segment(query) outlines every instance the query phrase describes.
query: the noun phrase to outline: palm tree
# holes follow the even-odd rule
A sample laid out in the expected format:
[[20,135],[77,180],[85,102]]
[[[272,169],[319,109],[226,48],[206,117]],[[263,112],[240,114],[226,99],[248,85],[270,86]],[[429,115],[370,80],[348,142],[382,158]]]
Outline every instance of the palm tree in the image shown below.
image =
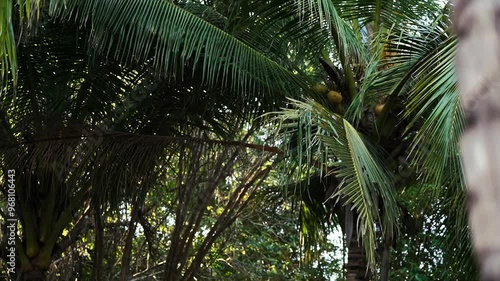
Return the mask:
[[[399,234],[415,235],[410,226],[417,216],[427,213],[430,208],[440,219],[433,222],[443,227],[443,241],[447,247],[451,264],[461,263],[466,269],[459,279],[473,279],[476,274],[470,252],[470,244],[459,241],[469,241],[468,227],[465,222],[464,185],[459,156],[458,140],[464,127],[464,118],[456,88],[456,80],[453,69],[453,57],[456,47],[455,38],[450,31],[449,10],[447,5],[441,9],[431,3],[419,3],[383,1],[332,1],[337,15],[342,15],[336,22],[353,23],[349,28],[361,42],[368,42],[364,56],[348,57],[337,40],[347,35],[334,35],[340,29],[333,29],[331,58],[323,56],[321,64],[328,76],[325,83],[329,89],[321,90],[339,92],[343,99],[292,101],[290,107],[277,115],[281,125],[279,136],[286,139],[291,157],[288,169],[293,169],[301,180],[312,175],[334,179],[334,186],[297,185],[304,202],[323,207],[306,206],[308,210],[318,210],[316,216],[325,217],[339,201],[345,210],[334,208],[334,212],[341,223],[348,242],[348,261],[346,265],[348,280],[368,280],[371,274],[380,274],[382,280],[388,280],[390,265],[390,248]],[[406,193],[416,194],[424,197],[411,198],[411,206],[417,200],[424,200],[421,210],[411,210],[403,199]],[[306,224],[307,233],[316,233],[314,227],[321,224]],[[318,200],[307,199],[314,195],[323,193]],[[337,199],[328,203],[330,198]],[[310,189],[321,189],[314,192]]]
[[[31,31],[38,34],[32,38],[22,37],[15,53],[1,53],[7,64],[1,64],[12,83],[2,84],[2,161],[4,180],[14,169],[16,180],[16,210],[19,217],[21,234],[16,244],[19,264],[18,270],[24,280],[42,280],[53,259],[66,250],[85,230],[86,217],[91,216],[95,239],[93,279],[100,280],[103,260],[103,213],[128,203],[134,206],[129,234],[133,231],[145,195],[160,183],[170,164],[177,163],[170,171],[179,175],[168,178],[178,186],[177,223],[171,238],[173,243],[165,262],[164,280],[190,279],[195,275],[213,241],[230,225],[248,203],[255,186],[259,185],[272,167],[270,157],[280,151],[261,145],[246,143],[242,131],[254,132],[255,127],[246,125],[264,112],[277,108],[285,93],[298,93],[303,82],[292,73],[293,65],[280,51],[288,45],[278,44],[270,47],[262,43],[267,33],[257,40],[251,37],[244,20],[238,26],[233,24],[243,13],[232,15],[222,1],[218,11],[211,5],[157,1],[68,1],[28,2],[18,1],[19,9],[28,9],[35,2],[42,16]],[[193,236],[199,229],[199,221],[214,192],[234,167],[250,157],[243,156],[245,149],[268,152],[246,164],[248,168],[241,176],[241,183],[226,203],[227,207],[194,257],[190,256]],[[122,281],[127,278],[127,263],[130,259],[130,252],[125,251],[122,263]],[[8,21],[8,27],[13,29],[16,36],[21,35],[22,21]],[[48,7],[55,22],[46,20]],[[202,192],[198,190],[204,182],[209,183]],[[80,22],[88,24],[89,28],[79,27]],[[2,12],[13,7],[11,2]],[[193,210],[185,206],[199,205]]]

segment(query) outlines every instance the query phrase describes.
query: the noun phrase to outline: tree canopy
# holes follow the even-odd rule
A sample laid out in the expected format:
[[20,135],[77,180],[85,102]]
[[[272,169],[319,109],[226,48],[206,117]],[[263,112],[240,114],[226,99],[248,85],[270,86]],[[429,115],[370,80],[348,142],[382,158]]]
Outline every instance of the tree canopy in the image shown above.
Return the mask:
[[[6,222],[9,179],[15,179],[17,225],[16,234],[16,274],[4,273],[27,280],[227,280],[231,279],[252,280],[477,280],[466,217],[464,181],[458,143],[466,122],[457,89],[453,62],[457,44],[450,23],[451,4],[432,1],[334,0],[208,1],[126,0],[9,0],[0,5],[0,155],[2,170],[2,218]],[[6,223],[2,227],[2,244],[8,243]],[[7,252],[3,251],[0,258],[7,260]]]

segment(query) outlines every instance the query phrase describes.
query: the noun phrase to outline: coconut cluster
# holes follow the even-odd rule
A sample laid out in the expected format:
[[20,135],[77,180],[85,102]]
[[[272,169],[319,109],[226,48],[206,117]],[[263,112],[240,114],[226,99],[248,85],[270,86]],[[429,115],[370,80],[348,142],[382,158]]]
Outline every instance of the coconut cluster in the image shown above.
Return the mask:
[[317,83],[319,84],[314,85],[312,89],[316,92],[323,94],[327,94],[326,95],[329,101],[335,104],[339,104],[342,102],[343,98],[341,94],[342,93],[336,92],[338,91],[331,90],[325,85],[321,83]]
[[[331,89],[329,87],[322,83],[318,83],[312,87],[312,90],[318,93],[326,95],[327,99],[332,103],[336,105],[340,105],[343,101],[343,97],[341,93]],[[374,107],[374,112],[377,117],[383,110],[385,104],[382,102],[378,102]]]

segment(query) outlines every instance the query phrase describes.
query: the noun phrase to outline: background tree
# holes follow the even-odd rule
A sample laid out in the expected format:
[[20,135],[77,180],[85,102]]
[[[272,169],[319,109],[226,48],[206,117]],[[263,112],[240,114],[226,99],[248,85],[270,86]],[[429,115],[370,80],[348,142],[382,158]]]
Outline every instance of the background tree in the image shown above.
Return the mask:
[[[19,255],[19,270],[26,281],[44,279],[44,274],[55,259],[78,239],[86,227],[84,218],[90,215],[95,236],[92,256],[93,268],[92,279],[100,280],[105,266],[104,231],[105,213],[115,211],[123,204],[133,205],[129,233],[133,233],[146,194],[162,180],[162,175],[173,162],[178,166],[167,171],[177,173],[176,177],[169,176],[167,183],[175,182],[178,189],[176,223],[172,234],[165,265],[165,279],[190,278],[195,275],[214,239],[232,223],[252,194],[251,190],[266,176],[272,162],[269,156],[261,156],[259,161],[244,156],[243,149],[263,150],[273,156],[278,150],[255,144],[245,144],[242,131],[254,132],[246,126],[255,117],[279,102],[286,82],[299,83],[295,76],[267,56],[228,34],[213,24],[194,15],[206,12],[208,8],[196,3],[188,4],[159,1],[143,2],[141,11],[129,6],[132,2],[68,2],[66,7],[62,2],[52,1],[38,6],[45,17],[49,3],[52,15],[70,20],[52,22],[43,18],[38,22],[37,37],[23,39],[17,50],[17,58],[8,57],[19,65],[19,85],[6,83],[3,96],[2,160],[4,169],[16,169],[19,180],[17,186],[17,202],[21,234],[17,244]],[[213,197],[215,191],[244,159],[249,159],[234,180],[241,179],[240,187],[236,184],[227,202],[228,206],[213,226],[214,235],[206,239],[194,257],[190,249],[207,205]],[[79,20],[92,21],[92,30],[74,26],[73,11],[84,16],[83,10],[92,12]],[[123,255],[121,277],[125,281],[131,240],[129,234]],[[149,33],[151,37],[130,38],[115,45],[112,37],[123,38],[123,28],[139,36]],[[138,17],[153,22],[153,26],[168,26],[174,29],[157,31],[137,21]],[[105,20],[116,11],[115,29]],[[20,18],[12,24],[17,35],[23,23]],[[209,14],[216,23],[219,15],[214,11]],[[226,46],[229,53],[219,53],[221,46]],[[201,28],[207,31],[201,33],[205,38],[195,35]],[[198,194],[203,185],[207,185],[205,192]],[[124,44],[137,43],[126,50]],[[114,57],[103,56],[112,50]],[[153,11],[164,11],[151,17]]]
[[467,126],[462,141],[464,164],[469,187],[468,191],[469,215],[471,227],[473,233],[474,247],[481,269],[483,280],[498,280],[500,276],[500,270],[498,266],[500,259],[500,241],[497,234],[500,228],[500,224],[496,221],[490,219],[498,216],[500,212],[498,206],[498,186],[495,172],[498,166],[498,152],[497,144],[493,141],[499,132],[497,112],[499,104],[498,89],[498,73],[500,69],[497,59],[499,55],[497,22],[500,5],[500,1],[488,1],[478,2],[456,1],[455,20],[455,29],[460,40],[457,56],[457,70],[460,80],[460,88],[467,119]]

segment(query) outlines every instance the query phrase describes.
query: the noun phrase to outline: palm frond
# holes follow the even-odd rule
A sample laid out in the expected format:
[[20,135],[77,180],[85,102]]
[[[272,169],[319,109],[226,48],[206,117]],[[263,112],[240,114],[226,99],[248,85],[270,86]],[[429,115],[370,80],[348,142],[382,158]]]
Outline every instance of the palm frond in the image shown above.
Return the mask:
[[290,90],[289,85],[304,87],[303,83],[288,70],[265,55],[210,23],[169,1],[131,1],[127,0],[107,1],[59,1],[51,1],[51,14],[66,19],[73,18],[83,24],[92,25],[91,45],[100,52],[118,59],[130,62],[152,60],[152,64],[157,71],[164,74],[170,74],[172,79],[181,79],[187,65],[203,72],[203,81],[210,85],[219,83],[236,91],[253,93],[264,92],[269,93]]
[[440,6],[436,1],[430,0],[423,1],[415,0],[402,0],[397,2],[380,0],[356,0],[352,1],[336,0],[331,2],[336,2],[344,18],[349,19],[355,19],[359,20],[361,26],[365,26],[370,23],[377,23],[386,28],[390,28],[396,25],[403,25],[428,20],[434,18],[435,14],[439,12]]
[[[395,26],[379,34],[375,34],[372,43],[377,48],[373,48],[371,58],[365,69],[360,88],[360,97],[356,97],[348,112],[348,118],[359,118],[362,110],[358,105],[370,105],[379,101],[386,101],[386,109],[377,120],[379,130],[387,120],[388,111],[392,110],[394,114],[399,114],[398,109],[392,108],[397,100],[405,104],[405,94],[409,92],[418,75],[427,68],[423,66],[426,62],[436,58],[434,53],[441,52],[441,48],[447,48],[453,39],[449,39],[449,23],[445,14],[438,14],[433,18],[423,21],[414,22],[409,26]],[[445,40],[451,40],[447,43],[440,44]]]
[[322,26],[326,27],[330,32],[334,42],[337,44],[337,48],[339,55],[346,58],[346,63],[366,63],[367,60],[366,51],[360,39],[356,34],[349,23],[345,20],[339,12],[337,7],[334,1],[324,0],[311,0],[305,1],[299,0],[295,0],[298,4],[298,8],[303,17],[303,20],[309,20],[309,17],[318,18]]
[[[383,113],[376,119],[378,129],[383,128],[387,122],[389,114],[398,115],[402,117],[403,124],[407,124],[406,133],[411,134],[413,139],[412,146],[411,164],[419,167],[419,173],[425,174],[425,180],[430,180],[438,184],[445,173],[460,174],[461,166],[459,159],[458,139],[463,129],[464,123],[464,118],[456,88],[456,79],[454,74],[453,63],[456,46],[456,39],[448,33],[449,27],[445,17],[438,17],[432,26],[422,25],[417,25],[399,34],[389,35],[385,49],[392,54],[381,63],[386,66],[382,70],[367,72],[359,96],[366,103],[373,103],[377,98],[386,100]],[[347,110],[350,118],[359,117],[361,113],[359,108],[354,107]],[[395,107],[397,101],[405,107]],[[355,104],[361,103],[355,99]]]
[[[432,212],[441,212],[440,219],[434,223],[445,226],[442,243],[451,250],[445,254],[449,262],[461,264],[464,269],[460,274],[476,274],[470,254],[470,235],[466,221],[463,172],[460,158],[459,139],[463,131],[465,123],[464,114],[456,86],[456,77],[454,71],[454,60],[456,49],[456,40],[449,30],[449,22],[445,14],[438,16],[432,25],[417,25],[397,35],[390,35],[387,48],[392,54],[387,60],[389,67],[377,73],[371,91],[377,90],[388,95],[388,101],[400,101],[405,107],[394,113],[399,114],[407,125],[405,135],[412,141],[409,149],[408,164],[414,168],[414,181],[422,184],[422,190],[426,190],[425,196],[420,197],[428,201],[430,196],[435,203]],[[378,121],[383,121],[380,116]]]
[[[91,185],[101,191],[101,197],[115,206],[123,200],[135,194],[134,190],[139,185],[149,185],[156,179],[153,175],[159,172],[158,167],[171,165],[167,161],[185,149],[206,147],[207,153],[219,147],[231,151],[239,149],[246,149],[261,153],[267,153],[273,155],[278,155],[282,153],[278,148],[234,140],[235,141],[211,139],[200,137],[153,136],[97,130],[83,129],[82,134],[48,138],[42,138],[29,141],[11,142],[4,140],[0,143],[0,151],[3,162],[15,168],[37,171],[38,175],[47,174],[52,174],[58,182],[64,183],[70,189],[62,192],[71,192],[72,187]],[[89,179],[82,179],[82,175],[88,175]],[[36,189],[26,189],[27,194]]]
[[[411,80],[406,85],[406,110],[402,117],[410,120],[407,130],[414,130],[418,127],[412,146],[414,164],[420,166],[428,181],[439,183],[445,174],[453,174],[462,175],[462,169],[460,160],[458,143],[465,124],[465,118],[456,86],[456,77],[454,71],[454,60],[456,48],[456,41],[454,37],[446,35],[446,26],[438,24],[428,29],[422,36],[406,37],[398,50],[404,50],[403,56],[420,56],[420,60],[411,71]],[[425,47],[420,47],[425,40]]]
[[334,174],[341,182],[335,196],[342,199],[346,204],[351,204],[359,215],[357,225],[367,252],[368,261],[371,266],[375,266],[376,230],[376,224],[383,224],[378,210],[382,210],[384,221],[383,229],[384,235],[393,235],[399,213],[396,202],[396,196],[392,178],[382,159],[380,152],[371,144],[348,122],[312,100],[304,102],[293,100],[294,109],[286,109],[276,117],[283,121],[282,125],[291,128],[283,134],[296,134],[298,145],[291,151],[299,169],[298,175],[305,173],[315,163],[320,163],[322,171],[327,171]]
[[[17,68],[16,49],[14,32],[12,15],[13,7],[13,0],[5,0],[0,5],[0,77],[1,81],[0,86],[0,94],[3,89],[5,81],[7,81],[10,73],[15,85],[17,84]],[[24,15],[23,11],[20,15]]]
[[7,81],[12,78],[14,89],[17,85],[18,75],[18,68],[16,47],[17,43],[16,40],[20,40],[20,29],[24,29],[25,33],[30,33],[33,26],[33,22],[39,18],[40,12],[41,0],[16,0],[15,2],[12,0],[6,0],[0,3],[0,93],[3,91]]

